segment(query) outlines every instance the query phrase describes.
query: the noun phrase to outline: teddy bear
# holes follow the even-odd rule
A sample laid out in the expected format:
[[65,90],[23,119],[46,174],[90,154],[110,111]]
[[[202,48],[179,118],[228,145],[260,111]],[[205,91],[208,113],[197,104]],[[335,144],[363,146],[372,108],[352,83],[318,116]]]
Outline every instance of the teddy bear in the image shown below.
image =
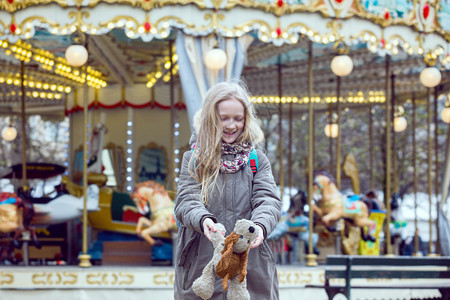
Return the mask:
[[225,238],[225,227],[221,224],[216,222],[217,232],[211,232],[211,239],[214,249],[214,253],[212,258],[209,263],[205,266],[200,277],[195,280],[192,287],[195,294],[205,300],[211,298],[214,291],[214,284],[216,275],[222,278],[223,289],[228,290],[227,297],[228,300],[243,300],[250,299],[246,282],[248,254],[251,246],[258,236],[258,228],[251,220],[241,219],[236,222],[233,232]]

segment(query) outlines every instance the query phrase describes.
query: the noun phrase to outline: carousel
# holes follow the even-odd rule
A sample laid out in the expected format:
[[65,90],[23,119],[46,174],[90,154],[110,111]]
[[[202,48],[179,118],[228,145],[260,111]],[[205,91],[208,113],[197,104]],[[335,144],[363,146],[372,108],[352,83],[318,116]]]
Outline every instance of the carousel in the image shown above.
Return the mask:
[[[216,83],[240,78],[248,85],[266,136],[265,151],[274,166],[274,173],[283,201],[283,219],[268,239],[277,256],[281,299],[307,298],[331,299],[323,287],[328,283],[326,257],[331,254],[399,256],[394,230],[403,227],[413,230],[413,256],[450,256],[450,241],[448,191],[450,183],[450,156],[446,124],[450,122],[450,4],[446,1],[296,0],[112,1],[50,0],[44,1],[0,0],[0,123],[2,136],[0,160],[0,245],[1,249],[0,296],[18,300],[24,297],[82,299],[131,297],[173,297],[173,243],[178,235],[173,210],[182,155],[188,150],[194,115],[209,87]],[[358,279],[367,288],[351,291],[354,299],[427,299],[448,297],[439,290],[449,279],[435,278],[430,288],[414,288],[422,279],[366,279]],[[413,196],[413,211],[399,216],[398,203],[392,200],[402,190],[399,181],[408,176]],[[399,151],[406,141],[412,150],[410,167],[402,168]],[[336,205],[345,189],[357,196]],[[342,143],[353,138],[360,142],[349,148]],[[425,198],[417,199],[420,184],[425,187]],[[421,250],[418,232],[428,237]],[[419,219],[417,209],[424,206],[425,218]],[[366,191],[380,190],[382,195],[371,194]],[[343,285],[345,281],[335,280],[334,284]]]

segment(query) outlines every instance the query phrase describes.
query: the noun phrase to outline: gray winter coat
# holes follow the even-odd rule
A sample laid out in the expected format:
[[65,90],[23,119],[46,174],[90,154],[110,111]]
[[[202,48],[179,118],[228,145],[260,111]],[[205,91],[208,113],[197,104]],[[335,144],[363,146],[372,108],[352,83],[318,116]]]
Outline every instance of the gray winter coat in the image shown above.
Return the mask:
[[[271,232],[278,222],[281,215],[281,202],[276,187],[268,158],[261,151],[257,150],[259,170],[253,174],[248,164],[241,170],[233,174],[219,173],[218,187],[223,187],[223,192],[215,191],[209,198],[209,203],[206,207],[198,199],[198,183],[189,175],[188,165],[192,152],[188,151],[184,154],[175,208],[175,216],[181,224],[179,231],[176,249],[174,298],[183,300],[200,299],[192,290],[193,281],[201,276],[202,270],[211,259],[213,254],[213,246],[203,233],[201,226],[202,221],[207,217],[223,224],[226,229],[226,235],[232,232],[236,221],[243,218],[251,220],[263,228],[265,237]],[[262,245],[249,251],[247,270],[247,286],[252,300],[278,300],[278,281],[274,255],[265,239]],[[222,278],[216,276],[215,289],[212,299],[226,299],[226,292],[223,291]],[[232,159],[233,155],[227,155],[224,159]]]

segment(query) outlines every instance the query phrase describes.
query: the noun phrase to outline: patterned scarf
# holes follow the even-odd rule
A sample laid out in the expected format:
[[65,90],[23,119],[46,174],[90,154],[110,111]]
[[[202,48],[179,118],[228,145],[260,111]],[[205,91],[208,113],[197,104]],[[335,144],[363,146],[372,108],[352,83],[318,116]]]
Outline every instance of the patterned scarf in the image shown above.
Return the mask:
[[221,151],[223,155],[231,154],[235,155],[234,160],[230,161],[224,161],[222,158],[221,171],[225,173],[235,173],[242,169],[248,162],[250,152],[252,148],[251,144],[241,143],[236,144],[232,144],[222,143]]

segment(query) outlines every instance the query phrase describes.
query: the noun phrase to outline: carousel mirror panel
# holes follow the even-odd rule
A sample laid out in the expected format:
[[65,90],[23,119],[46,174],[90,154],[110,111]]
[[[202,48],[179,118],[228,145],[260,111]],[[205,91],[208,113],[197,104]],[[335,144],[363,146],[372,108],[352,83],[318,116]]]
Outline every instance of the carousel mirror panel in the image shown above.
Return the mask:
[[140,147],[138,154],[138,158],[136,168],[136,182],[143,182],[148,180],[152,180],[163,185],[166,185],[168,177],[168,165],[167,154],[166,149],[162,146],[160,146],[152,142],[145,146]]

